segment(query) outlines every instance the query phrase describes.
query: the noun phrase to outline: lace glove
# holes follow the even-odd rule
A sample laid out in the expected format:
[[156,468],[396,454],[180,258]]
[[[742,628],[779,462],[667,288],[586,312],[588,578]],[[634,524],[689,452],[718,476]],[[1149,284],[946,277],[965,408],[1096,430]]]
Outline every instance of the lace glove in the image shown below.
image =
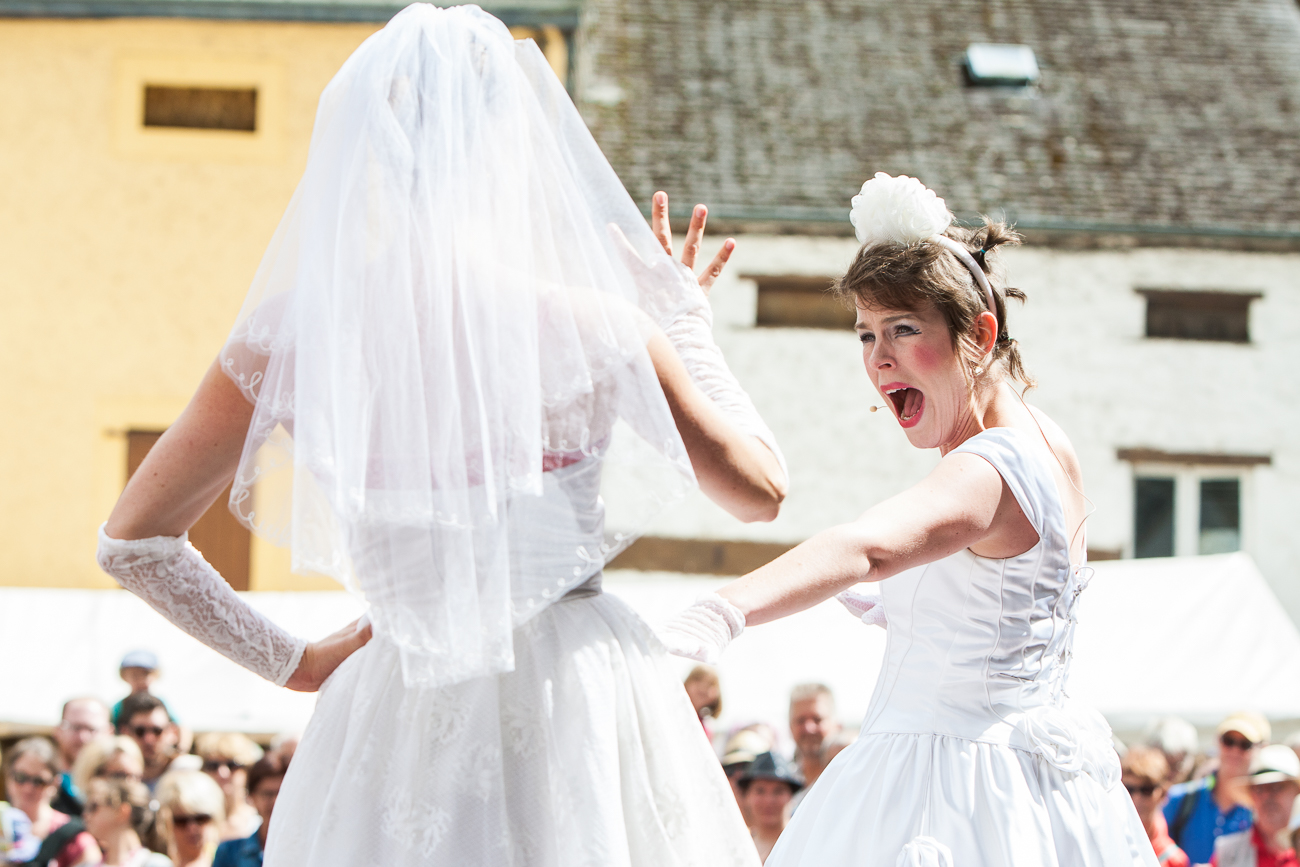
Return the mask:
[[785,461],[772,433],[759,414],[751,399],[730,370],[720,349],[713,338],[711,308],[705,298],[700,303],[678,314],[663,330],[681,358],[693,382],[741,431],[759,439],[771,450],[787,477],[788,473]]
[[849,612],[860,618],[863,623],[887,628],[886,614],[882,596],[878,594],[865,594],[846,589],[835,597]]
[[103,570],[182,630],[224,656],[282,687],[298,667],[307,642],[293,637],[249,606],[188,541],[187,534],[176,537],[160,536],[139,540],[117,540],[109,537],[101,525],[97,560]]
[[710,592],[700,596],[694,604],[673,617],[658,632],[659,638],[670,653],[708,664],[715,664],[731,641],[740,635],[745,625],[745,617],[738,608],[715,593]]

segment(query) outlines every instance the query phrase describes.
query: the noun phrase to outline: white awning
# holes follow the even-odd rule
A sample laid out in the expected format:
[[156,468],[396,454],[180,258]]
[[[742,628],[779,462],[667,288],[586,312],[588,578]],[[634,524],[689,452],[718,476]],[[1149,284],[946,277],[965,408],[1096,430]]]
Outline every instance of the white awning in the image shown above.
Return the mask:
[[[1300,719],[1300,636],[1247,554],[1096,563],[1096,576],[1083,596],[1069,692],[1099,708],[1117,728],[1134,729],[1157,714],[1177,714],[1205,727],[1236,709],[1255,709],[1275,719]],[[190,639],[130,594],[120,591],[0,588],[0,631],[10,664],[0,696],[0,723],[54,724],[64,699],[89,694],[114,702],[127,691],[117,675],[119,659],[129,649],[148,648],[158,653],[165,672],[154,690],[194,729],[271,732],[300,729],[310,715],[314,697],[278,689]],[[789,690],[799,682],[822,681],[835,691],[842,720],[854,725],[866,712],[886,645],[886,632],[860,624],[832,600],[796,616],[747,630],[729,650],[719,668],[725,705],[718,729],[764,720],[784,731]],[[698,594],[728,580],[666,573],[611,572],[605,585],[654,625],[692,602]],[[246,594],[255,606],[295,633],[316,639],[357,617],[361,603],[344,592]],[[683,676],[692,663],[676,659]]]

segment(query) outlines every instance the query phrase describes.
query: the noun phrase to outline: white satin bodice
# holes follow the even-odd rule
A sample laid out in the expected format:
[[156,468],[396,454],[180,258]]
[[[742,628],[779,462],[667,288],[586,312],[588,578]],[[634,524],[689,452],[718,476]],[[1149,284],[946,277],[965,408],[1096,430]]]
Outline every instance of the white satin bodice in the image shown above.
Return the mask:
[[1067,770],[1088,769],[1109,778],[1113,756],[1104,722],[1093,712],[1068,706],[1065,693],[1075,621],[1075,604],[1092,570],[1071,564],[1062,502],[1049,462],[1053,459],[1042,440],[1013,428],[991,428],[971,438],[956,450],[981,456],[998,470],[1038,534],[1039,542],[1021,555],[1005,559],[982,558],[965,549],[939,561],[907,571],[880,582],[888,619],[888,644],[884,664],[861,732],[934,733],[1038,752]]

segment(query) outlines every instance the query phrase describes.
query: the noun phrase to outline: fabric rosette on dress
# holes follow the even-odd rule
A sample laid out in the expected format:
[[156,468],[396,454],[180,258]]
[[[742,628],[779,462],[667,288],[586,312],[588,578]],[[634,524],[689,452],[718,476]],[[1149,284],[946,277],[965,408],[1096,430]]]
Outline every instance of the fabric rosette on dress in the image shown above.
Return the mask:
[[914,839],[905,845],[899,855],[896,867],[954,867],[954,862],[951,850],[947,846],[931,837],[921,836]]
[[1120,762],[1113,743],[1111,729],[1102,716],[1092,708],[1068,700],[1061,705],[1043,705],[1024,712],[1016,725],[1017,732],[1032,749],[1054,767],[1065,773],[1084,773],[1093,779],[1105,790],[1112,790],[1121,779]]

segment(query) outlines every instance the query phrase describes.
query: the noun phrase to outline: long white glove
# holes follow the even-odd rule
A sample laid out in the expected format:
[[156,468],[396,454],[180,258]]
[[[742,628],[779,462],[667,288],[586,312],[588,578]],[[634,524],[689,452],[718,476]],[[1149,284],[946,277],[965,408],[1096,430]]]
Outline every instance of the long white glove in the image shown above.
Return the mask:
[[864,624],[880,626],[887,629],[886,615],[883,596],[876,594],[865,594],[846,589],[835,597],[849,612],[860,618]]
[[138,540],[119,540],[108,537],[102,525],[99,532],[98,562],[102,569],[175,625],[210,648],[279,686],[283,686],[298,667],[307,642],[288,634],[246,603],[190,543],[186,534],[177,537],[161,536]]
[[[680,356],[693,382],[723,413],[740,430],[759,439],[771,450],[787,477],[788,473],[785,461],[772,433],[759,414],[751,399],[730,370],[720,349],[714,341],[712,311],[706,299],[676,316],[663,331]],[[694,275],[678,263],[679,267],[694,281]]]
[[693,605],[677,614],[660,628],[657,635],[670,653],[708,664],[716,664],[729,643],[741,634],[745,625],[745,617],[737,607],[711,591],[700,596]]

